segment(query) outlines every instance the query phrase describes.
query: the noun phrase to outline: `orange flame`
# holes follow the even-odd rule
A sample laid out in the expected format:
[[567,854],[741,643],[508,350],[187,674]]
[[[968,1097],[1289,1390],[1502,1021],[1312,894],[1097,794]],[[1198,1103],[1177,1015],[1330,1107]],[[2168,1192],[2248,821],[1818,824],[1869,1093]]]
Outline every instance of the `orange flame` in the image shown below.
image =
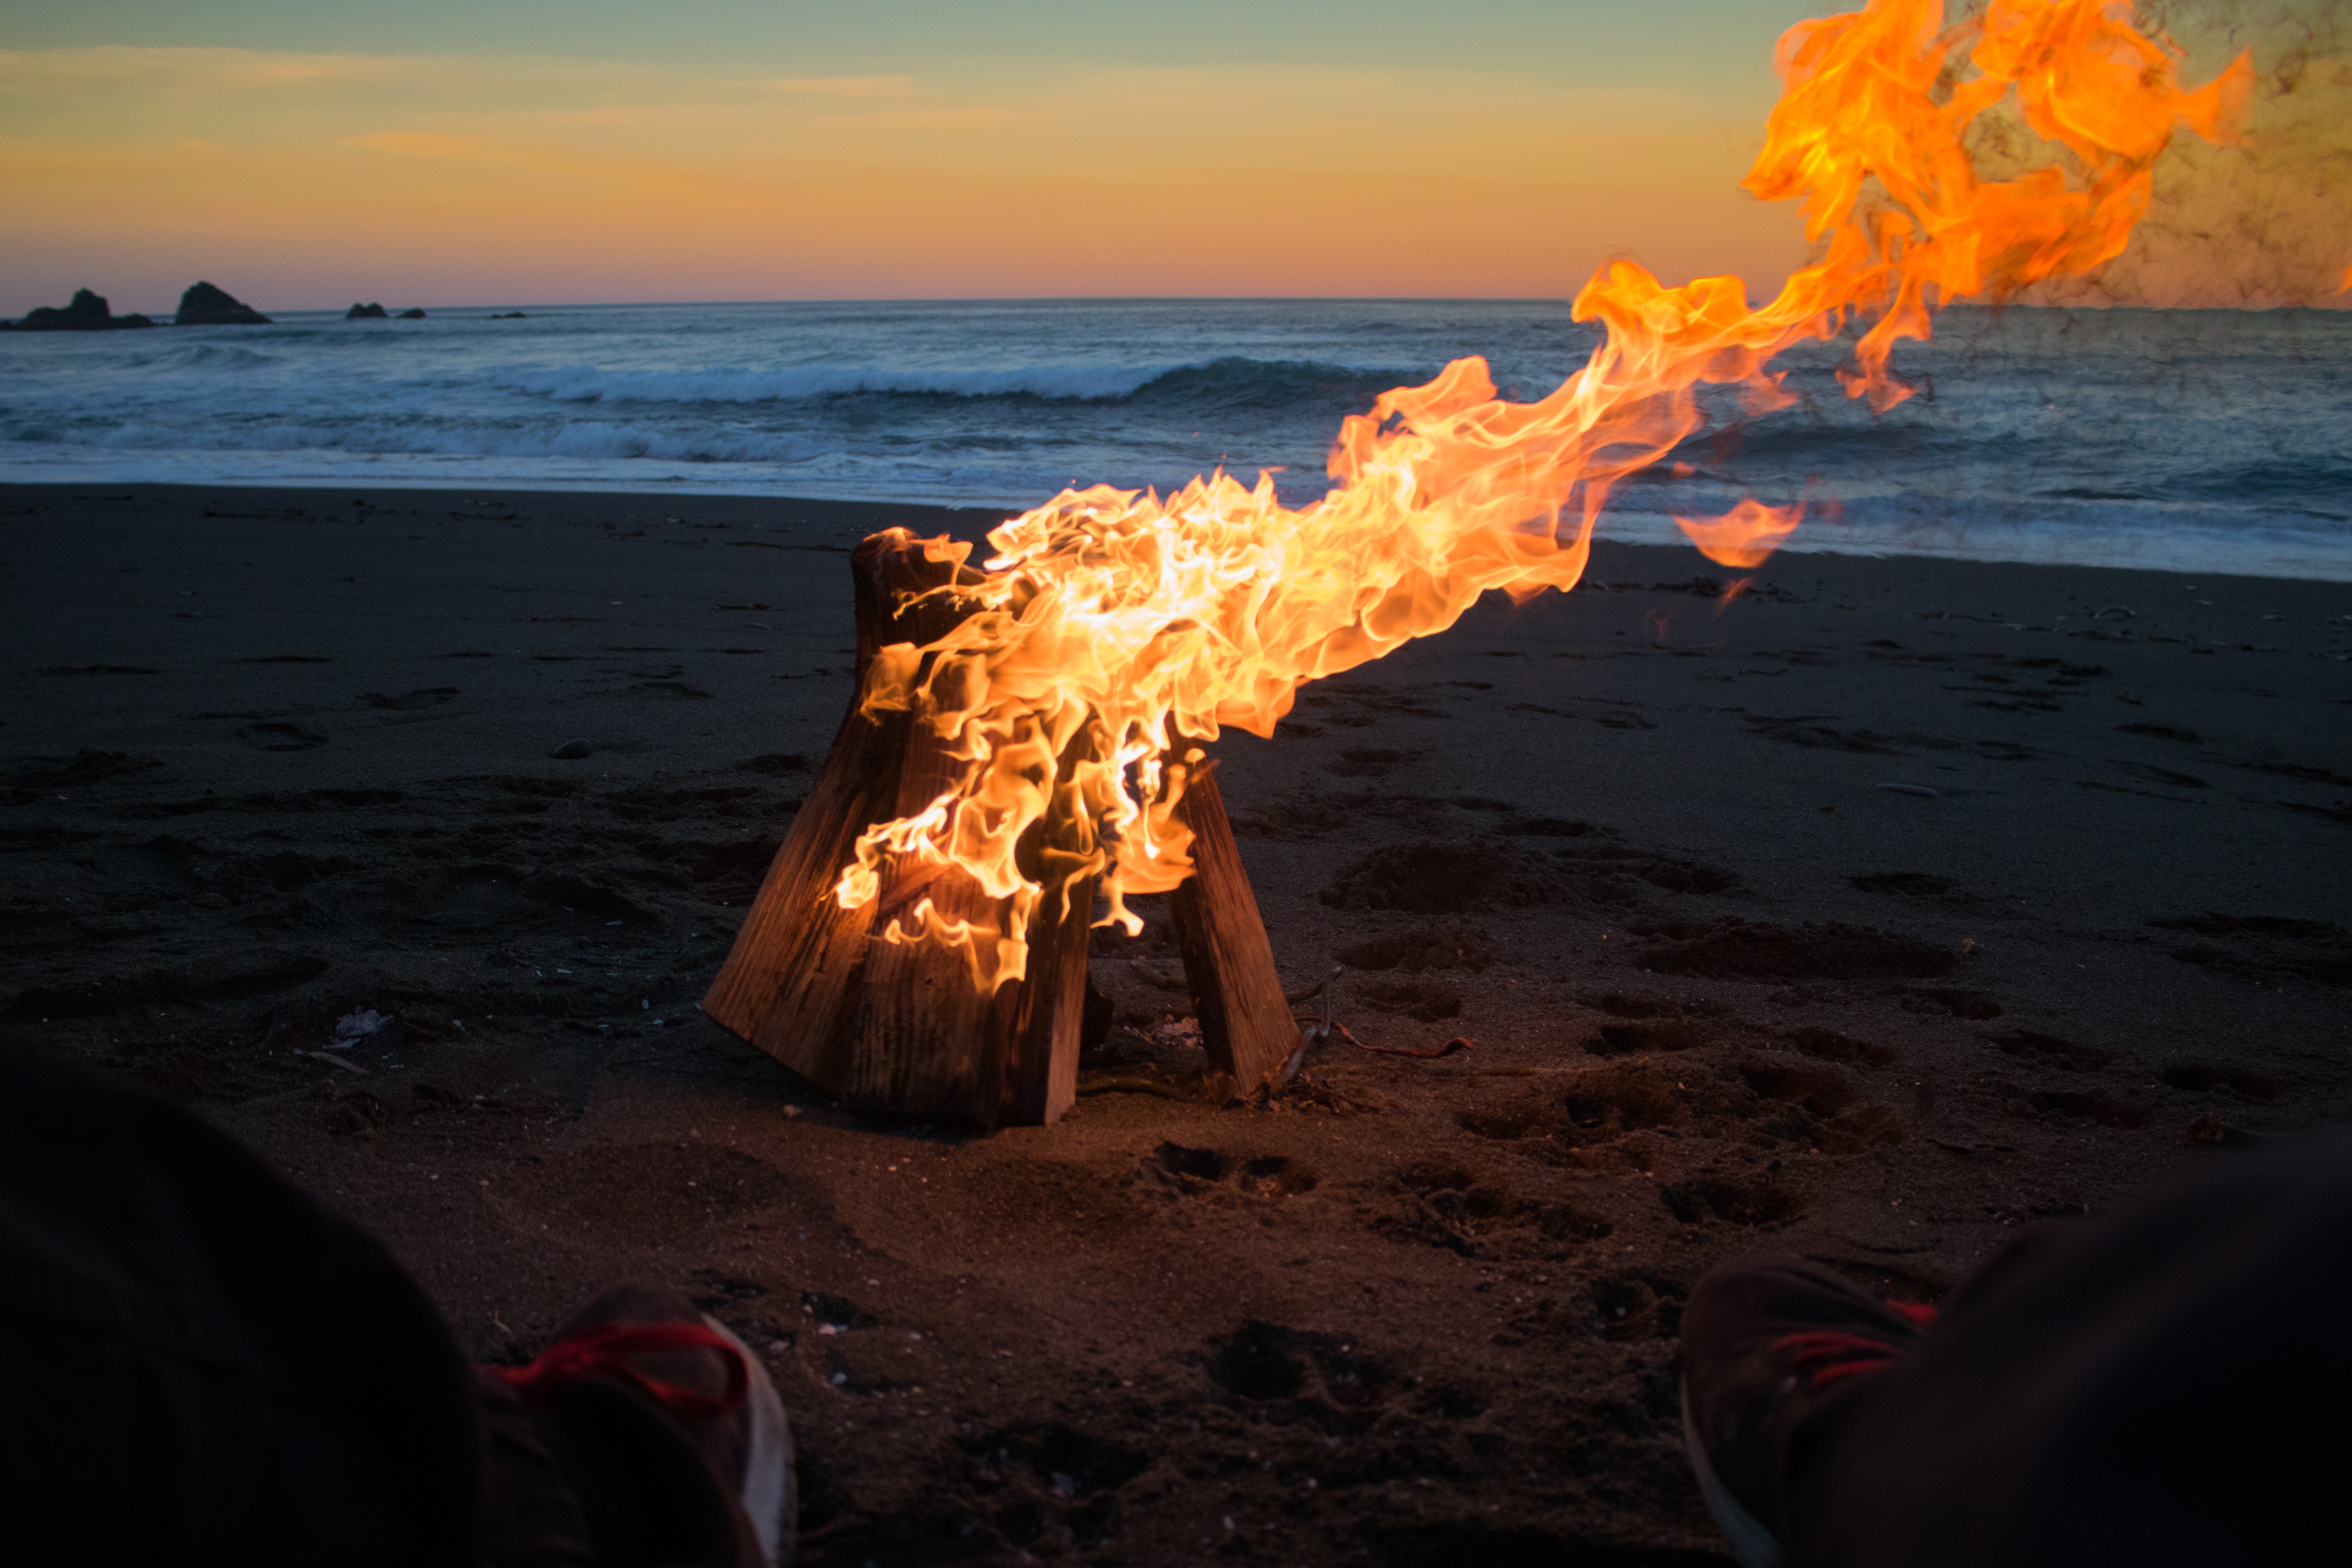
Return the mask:
[[1718,564],[1737,569],[1748,569],[1761,565],[1797,528],[1805,510],[1803,502],[1776,508],[1746,497],[1728,513],[1710,521],[1675,516],[1675,521],[1704,556]]
[[[1616,481],[1657,461],[1706,422],[1694,389],[1736,383],[1751,414],[1795,401],[1768,363],[1794,342],[1834,338],[1850,320],[1874,318],[1841,380],[1881,411],[1908,395],[1887,363],[1899,340],[1928,338],[1931,306],[1959,297],[2007,298],[2041,281],[2086,272],[2118,255],[2149,201],[2152,163],[2179,124],[2212,140],[2233,135],[2252,89],[2246,57],[2195,93],[2179,88],[2171,47],[2132,27],[2127,0],[1990,0],[1981,16],[1945,31],[1940,0],[1871,0],[1865,10],[1799,24],[1781,37],[1777,62],[1787,84],[1746,187],[1762,198],[1797,198],[1822,254],[1757,310],[1738,278],[1706,278],[1672,289],[1630,260],[1612,263],[1577,296],[1573,318],[1601,322],[1605,336],[1584,367],[1538,403],[1501,402],[1481,358],[1455,361],[1427,385],[1393,389],[1343,424],[1328,464],[1335,489],[1297,510],[1219,471],[1162,498],[1104,486],[1063,494],[992,531],[988,582],[956,591],[982,607],[937,643],[882,649],[864,688],[867,710],[911,710],[963,765],[962,775],[922,813],[869,829],[835,889],[845,908],[872,901],[893,857],[967,875],[998,905],[994,932],[922,907],[882,938],[959,947],[983,993],[1024,973],[1032,914],[1100,873],[1114,921],[1139,930],[1126,897],[1172,889],[1190,872],[1190,836],[1173,816],[1194,751],[1171,752],[1230,725],[1268,736],[1305,682],[1349,669],[1452,624],[1488,588],[1524,596],[1573,586],[1586,565],[1594,521]],[[2053,165],[2000,183],[1979,180],[1963,139],[1976,118],[2012,93],[2030,126],[2070,153],[2076,177]],[[1796,525],[1801,507],[1773,509],[1751,499],[1720,520],[1676,520],[1710,559],[1741,568],[1760,563]],[[1024,833],[1049,818],[1066,848],[1033,877],[1015,856]],[[961,560],[970,547],[936,541],[931,558]]]

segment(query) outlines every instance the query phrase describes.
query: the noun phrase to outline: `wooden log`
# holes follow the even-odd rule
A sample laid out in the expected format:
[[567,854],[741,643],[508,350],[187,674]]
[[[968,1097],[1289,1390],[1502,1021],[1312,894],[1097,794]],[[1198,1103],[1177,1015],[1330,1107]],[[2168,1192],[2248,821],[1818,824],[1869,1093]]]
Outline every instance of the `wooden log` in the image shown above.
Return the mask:
[[913,720],[907,713],[863,714],[859,706],[866,669],[880,645],[912,639],[922,630],[898,608],[904,595],[950,582],[953,567],[927,561],[906,530],[890,530],[864,540],[851,558],[857,631],[857,662],[849,706],[822,770],[774,858],[731,951],[701,1005],[713,1019],[830,1092],[840,1092],[848,1063],[849,1031],[873,921],[873,907],[845,911],[833,896],[833,888],[866,827],[892,815]]
[[[1210,1067],[1229,1079],[1230,1098],[1246,1100],[1275,1077],[1298,1045],[1298,1030],[1285,995],[1265,931],[1213,771],[1197,765],[1189,772],[1176,816],[1195,835],[1191,851],[1195,871],[1168,897]],[[1180,741],[1177,754],[1191,749]]]
[[[908,605],[908,596],[955,581],[956,568],[926,560],[919,543],[901,529],[867,539],[852,556],[858,627],[857,684],[835,742],[702,1005],[713,1018],[831,1093],[862,1108],[980,1122],[1051,1124],[1073,1104],[1097,879],[1086,876],[1061,895],[1065,877],[1086,858],[1083,825],[1043,826],[1020,852],[1024,873],[1048,889],[1030,923],[1026,978],[982,994],[962,951],[935,942],[887,943],[877,935],[929,898],[940,915],[993,930],[997,905],[961,872],[892,860],[875,901],[843,910],[832,890],[859,837],[873,823],[921,811],[950,785],[961,769],[943,741],[903,711],[867,715],[859,710],[867,668],[883,645],[938,641],[969,608],[950,595]],[[1213,776],[1192,771],[1177,813],[1194,835],[1195,873],[1170,897],[1208,1056],[1234,1098],[1247,1098],[1277,1072],[1297,1041],[1265,931]]]
[[[835,742],[702,1005],[712,1017],[825,1090],[865,1108],[978,1121],[1050,1124],[1073,1104],[1094,881],[1044,904],[1031,930],[1030,979],[981,997],[960,954],[934,944],[884,944],[875,935],[929,895],[946,915],[992,924],[995,909],[966,878],[894,864],[877,900],[856,910],[843,910],[832,890],[859,837],[873,823],[921,809],[953,780],[958,768],[942,743],[902,711],[868,716],[859,710],[867,667],[884,644],[932,642],[950,629],[966,608],[949,597],[901,608],[905,596],[951,582],[950,567],[925,560],[919,542],[897,529],[866,540],[852,556],[858,642],[856,685]],[[1056,868],[1043,837],[1028,868],[1034,876]]]
[[[1074,1103],[1095,881],[1090,876],[1062,896],[1062,881],[1086,857],[1081,851],[1082,825],[1037,823],[1015,852],[1024,875],[1047,887],[1028,927],[1025,977],[979,994],[965,950],[940,943],[873,942],[863,979],[845,1095],[850,1103],[910,1114],[934,1114],[994,1125],[1002,1121],[1049,1125]],[[1000,919],[998,902],[959,871],[900,862],[887,868],[877,902],[876,931],[911,914],[928,898],[940,916],[982,927],[993,936]],[[961,764],[949,754],[949,743],[919,724],[908,742],[896,814],[906,816],[923,810],[961,775]],[[1082,733],[1061,759],[1065,776],[1089,742]]]
[[[1017,1124],[1051,1125],[1075,1103],[1097,874],[1073,876],[1092,861],[1095,845],[1087,824],[1051,818],[1035,826],[1018,852],[1022,871],[1045,889],[1030,924],[1028,960],[1005,1062],[1003,1120]],[[1093,738],[1082,731],[1063,752],[1056,771],[1066,781],[1091,753]]]
[[1097,878],[1088,875],[1069,889],[1066,905],[1052,884],[1031,925],[1028,969],[1012,1026],[1013,1044],[1006,1063],[1003,1120],[1013,1124],[1052,1125],[1075,1104]]
[[[1002,1114],[1006,1047],[1018,999],[1015,984],[981,994],[963,950],[937,942],[895,942],[879,939],[895,921],[913,929],[915,911],[927,900],[943,919],[973,922],[993,934],[997,907],[973,879],[953,869],[895,858],[885,866],[874,910],[874,932],[861,979],[842,1095],[853,1106],[996,1124]],[[962,765],[949,754],[948,743],[918,723],[907,738],[898,793],[887,815],[908,817],[924,810],[959,778]]]

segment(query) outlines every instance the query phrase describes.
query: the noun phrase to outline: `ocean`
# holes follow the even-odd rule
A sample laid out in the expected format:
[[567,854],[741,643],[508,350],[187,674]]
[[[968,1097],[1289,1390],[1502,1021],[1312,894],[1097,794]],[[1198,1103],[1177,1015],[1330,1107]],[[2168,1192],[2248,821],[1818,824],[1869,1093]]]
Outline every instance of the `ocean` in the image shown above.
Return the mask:
[[[278,312],[275,326],[0,335],[0,481],[598,489],[873,499],[1023,510],[1073,485],[1170,488],[1220,466],[1248,480],[1266,468],[1294,504],[1324,492],[1324,458],[1340,421],[1390,386],[1426,380],[1452,358],[1483,353],[1507,397],[1540,397],[1580,364],[1597,338],[1559,301],[1148,300],[525,307],[525,320],[496,319],[491,309],[436,309],[424,321],[344,321],[339,312]],[[1720,513],[1744,494],[1819,502],[1788,549],[2147,567],[2352,581],[2352,311],[2159,311],[1953,308],[1938,317],[1937,341],[1898,350],[1896,370],[1922,393],[1883,416],[1844,397],[1832,374],[1840,346],[1814,343],[1784,358],[1797,405],[1750,420],[1717,397],[1717,425],[1675,454],[1695,471],[1643,475],[1618,490],[1600,531],[1634,542],[1678,541],[1670,514]]]

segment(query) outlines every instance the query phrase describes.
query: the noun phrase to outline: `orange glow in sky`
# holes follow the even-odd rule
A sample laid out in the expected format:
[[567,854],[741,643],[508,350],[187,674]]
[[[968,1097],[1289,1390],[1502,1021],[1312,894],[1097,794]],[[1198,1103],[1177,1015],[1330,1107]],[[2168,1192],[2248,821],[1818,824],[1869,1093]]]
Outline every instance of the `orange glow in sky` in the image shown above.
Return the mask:
[[341,306],[354,298],[454,301],[1100,295],[1562,296],[1611,254],[1638,252],[1668,272],[1730,267],[1784,272],[1803,249],[1795,219],[1738,191],[1771,85],[1735,109],[1672,91],[1546,90],[1475,73],[1177,68],[1074,70],[1014,89],[935,85],[909,76],[712,80],[708,75],[586,62],[268,56],[247,51],[110,48],[0,57],[0,195],[10,213],[0,269],[26,299],[0,301],[8,314],[87,282],[126,309],[167,305],[197,275],[279,308]]
[[[758,7],[724,14],[769,33],[719,58],[681,58],[521,5],[536,37],[604,47],[604,55],[347,52],[373,16],[260,0],[92,0],[87,24],[62,11],[11,32],[46,46],[0,51],[0,317],[93,287],[123,310],[166,310],[200,276],[268,309],[338,308],[356,299],[420,303],[1158,295],[1565,298],[1612,257],[1631,256],[1664,277],[1785,275],[1806,253],[1797,215],[1738,189],[1777,91],[1769,39],[1815,9],[1798,0],[1653,0],[1645,25],[1617,5],[1470,0],[1437,31],[1402,27],[1386,0],[1321,9],[1267,2],[1265,27],[1191,27],[1050,46],[1108,13],[1024,0],[966,28],[984,40],[1027,16],[1004,55],[956,54],[960,12],[919,0],[875,0],[898,30],[832,14],[784,24]],[[2117,264],[2130,297],[2156,302],[2255,303],[2328,297],[2352,242],[2352,54],[2321,54],[2286,92],[2275,69],[2258,87],[2251,143],[2162,175],[2146,254]],[[87,37],[189,36],[333,40],[346,51],[89,43]],[[489,36],[434,0],[426,46]],[[650,15],[583,0],[561,15],[636,27]],[[2254,158],[2284,148],[2303,162],[2265,186]],[[2301,116],[2283,137],[2265,129],[2284,103]],[[1204,37],[1244,58],[1209,59]],[[733,38],[732,26],[673,35]],[[2214,258],[2258,258],[2251,274]]]

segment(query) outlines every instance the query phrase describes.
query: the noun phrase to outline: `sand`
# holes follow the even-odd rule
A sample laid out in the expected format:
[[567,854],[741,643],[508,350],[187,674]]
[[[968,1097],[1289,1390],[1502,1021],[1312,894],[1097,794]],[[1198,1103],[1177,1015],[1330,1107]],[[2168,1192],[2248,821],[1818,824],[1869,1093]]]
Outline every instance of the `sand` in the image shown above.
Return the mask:
[[[977,533],[992,517],[871,505],[647,496],[62,488],[0,490],[12,688],[0,733],[0,1015],[27,1036],[176,1094],[388,1241],[481,1358],[514,1359],[601,1281],[636,1276],[688,1289],[766,1352],[802,1440],[806,1561],[824,1564],[1003,1562],[1706,1563],[1722,1558],[1680,1455],[1674,1368],[1679,1302],[1714,1259],[1767,1246],[1813,1256],[1898,1299],[1934,1300],[2025,1224],[2100,1210],[2240,1143],[2345,1118],[2352,1045],[2352,594],[2340,584],[1785,554],[1727,605],[1695,552],[1606,547],[1575,595],[1480,605],[1450,633],[1309,691],[1279,739],[1223,743],[1222,773],[1278,960],[1294,985],[1343,962],[1339,1016],[1370,1043],[1475,1046],[1436,1062],[1324,1050],[1320,1102],[1233,1112],[1161,1092],[1197,1065],[1164,930],[1097,942],[1092,969],[1120,1011],[1063,1124],[981,1135],[846,1114],[695,1011],[848,696],[847,547],[877,525]],[[338,1018],[368,1009],[396,1020],[355,1046],[328,1050]]]

